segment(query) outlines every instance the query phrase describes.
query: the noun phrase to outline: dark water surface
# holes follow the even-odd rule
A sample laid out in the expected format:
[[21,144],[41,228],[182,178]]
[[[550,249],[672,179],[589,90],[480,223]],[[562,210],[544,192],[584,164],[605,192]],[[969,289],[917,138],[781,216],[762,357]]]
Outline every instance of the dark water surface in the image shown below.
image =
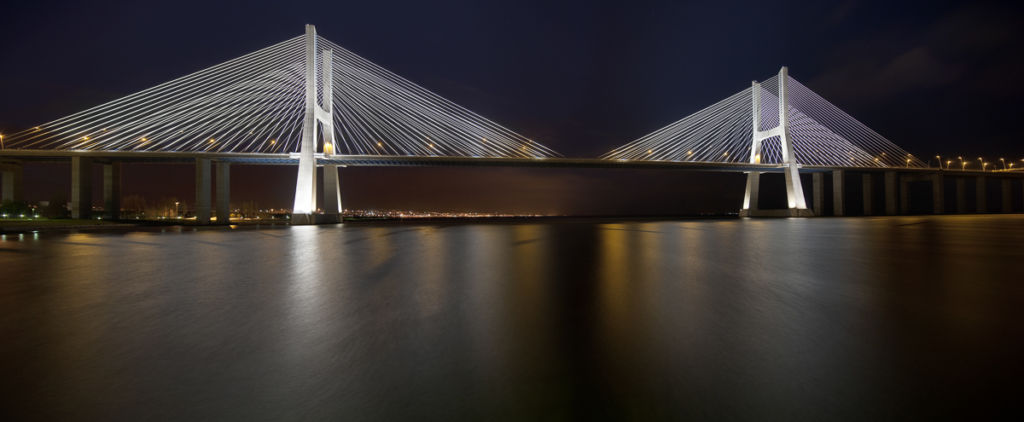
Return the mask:
[[5,412],[50,419],[433,420],[470,419],[883,419],[943,417],[1020,410],[1024,370],[1024,217],[1017,216],[675,221],[658,222],[545,221],[517,224],[407,224],[103,234],[6,234],[0,242],[0,356]]

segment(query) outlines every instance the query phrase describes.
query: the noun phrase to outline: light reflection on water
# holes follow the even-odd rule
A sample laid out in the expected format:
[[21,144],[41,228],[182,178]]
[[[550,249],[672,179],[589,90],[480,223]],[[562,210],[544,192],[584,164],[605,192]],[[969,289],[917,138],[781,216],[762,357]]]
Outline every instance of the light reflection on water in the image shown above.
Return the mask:
[[90,234],[4,235],[0,240],[0,332],[4,341],[0,361],[17,410],[58,419],[351,419],[554,418],[848,418],[946,416],[986,403],[990,409],[1012,401],[1014,389],[1001,386],[1024,375],[1013,364],[1022,355],[1024,288],[1020,282],[1024,218],[1016,216],[667,221],[565,221],[512,224],[404,224]]

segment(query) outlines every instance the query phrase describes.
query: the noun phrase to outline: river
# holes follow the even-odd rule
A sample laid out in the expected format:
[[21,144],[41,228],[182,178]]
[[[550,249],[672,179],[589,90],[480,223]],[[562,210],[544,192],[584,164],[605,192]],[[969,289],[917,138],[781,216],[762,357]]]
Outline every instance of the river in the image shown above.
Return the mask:
[[5,234],[0,239],[0,361],[8,411],[23,416],[68,420],[231,420],[674,419],[918,419],[1013,409],[1019,397],[1024,336],[1024,216],[968,216],[668,221],[542,220],[513,223],[350,223],[335,226],[217,229],[170,228],[128,232]]

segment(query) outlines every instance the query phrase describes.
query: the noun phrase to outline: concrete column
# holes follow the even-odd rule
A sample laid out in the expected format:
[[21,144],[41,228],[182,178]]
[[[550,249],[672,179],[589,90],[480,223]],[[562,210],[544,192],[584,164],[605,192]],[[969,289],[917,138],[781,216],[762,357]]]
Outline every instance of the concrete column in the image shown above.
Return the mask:
[[218,224],[230,224],[230,162],[217,161],[215,166],[216,170],[216,215]]
[[900,214],[909,214],[909,184],[907,176],[903,175],[900,175],[899,180],[900,211]]
[[934,174],[932,177],[932,187],[933,209],[933,214],[942,214],[945,212],[944,207],[945,203],[944,194],[944,179],[942,174]]
[[756,172],[749,172],[747,176],[747,180],[743,205],[739,215],[742,217],[752,216],[758,210],[759,192],[759,185],[760,173]]
[[813,199],[814,203],[813,210],[817,216],[824,216],[824,173],[820,172],[815,172],[812,176],[812,181]]
[[885,209],[886,215],[898,215],[897,200],[897,173],[893,171],[888,171],[884,173],[885,203]]
[[300,146],[296,191],[291,220],[291,224],[313,224],[316,211],[316,157],[317,124],[316,113],[317,106],[316,71],[316,32],[313,25],[306,25],[305,44],[305,103],[303,127]]
[[1005,178],[1001,180],[1001,193],[1002,213],[1012,213],[1012,200],[1011,179],[1005,179]]
[[120,219],[121,197],[121,162],[108,163],[103,165],[104,185],[104,189],[103,193],[104,203],[105,217],[109,219]]
[[211,215],[211,178],[210,159],[204,158],[197,158],[195,164],[196,168],[195,185],[196,200],[195,211],[197,224],[209,224]]
[[76,156],[71,158],[71,214],[72,218],[86,219],[91,217],[92,201],[91,181],[92,171],[92,159],[90,158]]
[[844,194],[845,170],[832,170],[833,182],[833,208],[835,216],[843,216],[845,213],[845,199]]
[[2,176],[2,188],[0,188],[0,201],[18,201],[23,200],[22,191],[22,184],[23,170],[21,164],[14,164],[3,167]]
[[873,214],[873,202],[872,179],[873,175],[870,173],[866,173],[862,175],[863,191],[863,213],[865,216],[869,216]]
[[323,172],[324,179],[323,190],[323,209],[325,222],[341,222],[341,205],[340,182],[337,165],[323,165]]
[[966,194],[965,179],[962,177],[957,177],[955,182],[956,184],[956,213],[961,214],[966,213]]
[[986,178],[983,176],[977,176],[976,179],[976,213],[983,213],[987,212],[987,187]]

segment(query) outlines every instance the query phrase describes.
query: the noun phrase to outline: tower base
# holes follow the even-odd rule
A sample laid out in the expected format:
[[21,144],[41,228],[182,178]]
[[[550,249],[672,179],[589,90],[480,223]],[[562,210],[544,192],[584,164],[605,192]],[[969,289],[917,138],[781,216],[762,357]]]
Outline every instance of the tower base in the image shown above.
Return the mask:
[[756,209],[752,210],[748,209],[744,209],[740,210],[739,215],[741,217],[773,217],[777,218],[794,217],[814,217],[815,215],[814,211],[810,209],[801,209],[794,208],[790,209],[776,209],[766,210]]
[[326,224],[336,224],[342,222],[342,216],[339,214],[292,214],[290,222],[291,225],[303,225]]

